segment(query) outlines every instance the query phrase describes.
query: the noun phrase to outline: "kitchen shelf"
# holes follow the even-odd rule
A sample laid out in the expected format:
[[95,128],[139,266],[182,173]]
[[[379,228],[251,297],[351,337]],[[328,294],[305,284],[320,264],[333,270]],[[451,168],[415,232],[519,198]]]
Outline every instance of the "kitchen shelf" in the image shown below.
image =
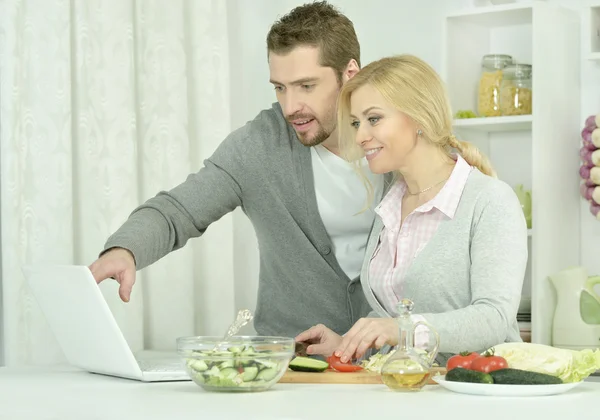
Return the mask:
[[473,130],[485,132],[503,132],[510,131],[531,130],[532,126],[532,115],[524,115],[522,116],[505,116],[481,118],[472,118],[458,119],[454,120],[454,127],[464,130]]
[[596,4],[590,6],[588,10],[587,17],[585,21],[588,27],[583,30],[588,33],[587,42],[589,43],[587,47],[589,53],[588,58],[591,60],[596,60],[600,59],[600,4]]
[[455,19],[467,24],[473,24],[488,27],[497,27],[515,25],[530,24],[532,20],[532,8],[530,4],[520,3],[513,3],[502,5],[493,5],[481,7],[476,7],[453,13],[448,14],[447,17],[450,20]]
[[[557,299],[547,276],[580,263],[580,206],[578,186],[579,155],[572,141],[580,136],[580,90],[579,86],[581,39],[580,15],[577,11],[541,0],[486,7],[475,7],[447,15],[443,22],[441,73],[447,87],[453,112],[469,110],[477,113],[478,86],[481,73],[481,58],[487,54],[509,54],[518,63],[532,64],[532,115],[462,119],[454,120],[453,127],[460,139],[471,142],[489,157],[500,178],[511,185],[523,184],[524,188],[532,191],[532,219],[536,232],[528,231],[529,258],[524,281],[522,303],[530,302],[532,324],[532,342],[552,345],[552,322]],[[587,21],[597,32],[590,30],[589,58],[600,59],[600,19],[600,4],[589,8],[590,17]]]

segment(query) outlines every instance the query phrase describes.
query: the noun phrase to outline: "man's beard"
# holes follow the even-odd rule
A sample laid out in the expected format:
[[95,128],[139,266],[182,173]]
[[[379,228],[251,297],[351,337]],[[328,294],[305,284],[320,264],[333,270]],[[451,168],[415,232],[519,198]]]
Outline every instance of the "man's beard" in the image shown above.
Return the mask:
[[298,138],[303,145],[307,147],[313,147],[320,144],[329,138],[331,132],[326,131],[319,123],[319,130],[313,137],[309,139],[305,137],[304,133],[297,133]]
[[296,115],[288,117],[288,122],[293,123],[291,122],[295,120],[304,118],[314,120],[314,123],[318,124],[319,128],[316,134],[312,137],[308,138],[309,133],[301,133],[296,131],[297,136],[299,140],[304,146],[308,147],[312,147],[318,145],[322,143],[329,138],[334,129],[326,130],[323,125],[316,117],[308,115]]

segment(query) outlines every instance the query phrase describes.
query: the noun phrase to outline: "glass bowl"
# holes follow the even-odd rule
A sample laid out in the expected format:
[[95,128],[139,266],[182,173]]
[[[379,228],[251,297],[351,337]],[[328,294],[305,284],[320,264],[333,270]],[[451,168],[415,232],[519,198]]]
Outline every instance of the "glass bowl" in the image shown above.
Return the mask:
[[228,392],[254,392],[267,390],[280,380],[286,371],[295,351],[295,342],[293,338],[269,336],[235,336],[223,341],[223,337],[211,336],[195,336],[177,338],[177,352],[183,360],[188,374],[195,383],[207,391]]

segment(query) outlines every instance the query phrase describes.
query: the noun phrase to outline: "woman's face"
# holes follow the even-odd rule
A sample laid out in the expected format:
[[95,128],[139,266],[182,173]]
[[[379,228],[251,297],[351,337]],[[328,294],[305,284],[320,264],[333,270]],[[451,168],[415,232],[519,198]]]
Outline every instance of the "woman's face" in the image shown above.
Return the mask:
[[356,131],[355,141],[359,147],[363,148],[370,168],[373,173],[381,174],[398,170],[406,164],[407,157],[417,144],[416,126],[406,115],[397,110],[371,85],[367,84],[355,90],[351,95],[351,118],[352,124]]

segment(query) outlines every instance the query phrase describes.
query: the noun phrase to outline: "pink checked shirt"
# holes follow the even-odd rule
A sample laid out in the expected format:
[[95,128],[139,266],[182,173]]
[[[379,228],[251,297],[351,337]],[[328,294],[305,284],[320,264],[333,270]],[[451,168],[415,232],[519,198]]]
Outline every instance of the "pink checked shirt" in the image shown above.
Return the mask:
[[[389,191],[375,210],[382,220],[384,226],[380,235],[379,243],[372,256],[369,268],[369,282],[376,297],[389,314],[393,316],[397,315],[397,305],[402,295],[403,278],[414,260],[424,248],[435,233],[442,220],[453,218],[459,203],[463,190],[472,168],[460,155],[456,155],[456,164],[447,182],[434,198],[417,208],[407,216],[401,226],[402,199],[406,190],[406,184],[401,180],[391,187]],[[427,330],[419,327],[415,336],[415,345],[420,347],[426,345],[429,336]],[[414,315],[413,320],[425,320],[420,315]]]

